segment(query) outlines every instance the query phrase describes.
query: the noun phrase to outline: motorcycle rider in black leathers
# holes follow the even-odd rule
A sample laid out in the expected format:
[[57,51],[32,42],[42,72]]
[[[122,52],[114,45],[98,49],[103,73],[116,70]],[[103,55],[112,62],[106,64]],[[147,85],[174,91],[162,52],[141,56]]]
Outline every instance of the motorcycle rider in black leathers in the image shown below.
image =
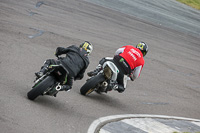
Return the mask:
[[44,64],[39,72],[35,73],[36,77],[38,78],[42,76],[47,72],[48,68],[49,65],[53,65],[60,64],[60,63],[67,69],[69,73],[67,76],[67,81],[66,83],[62,85],[62,87],[61,91],[63,90],[67,91],[71,89],[73,84],[73,80],[79,80],[83,78],[85,71],[87,68],[89,64],[89,60],[88,55],[91,54],[92,50],[93,50],[93,46],[90,42],[86,41],[83,43],[78,47],[74,45],[72,45],[66,48],[62,47],[58,47],[56,50],[55,55],[56,56],[58,57],[59,55],[66,54],[66,57],[61,57],[57,59],[59,60],[54,59],[50,59],[46,60]]

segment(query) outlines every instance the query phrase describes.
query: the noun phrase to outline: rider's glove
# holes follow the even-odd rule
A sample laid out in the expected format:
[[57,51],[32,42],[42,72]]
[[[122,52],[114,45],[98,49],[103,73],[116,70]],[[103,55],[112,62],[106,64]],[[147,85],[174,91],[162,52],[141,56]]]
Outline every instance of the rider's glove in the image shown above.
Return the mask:
[[55,54],[55,55],[57,58],[60,54],[61,56],[60,51],[62,48],[61,47],[57,47]]
[[127,76],[129,77],[131,81],[134,81],[135,78],[134,77],[133,71],[132,73]]

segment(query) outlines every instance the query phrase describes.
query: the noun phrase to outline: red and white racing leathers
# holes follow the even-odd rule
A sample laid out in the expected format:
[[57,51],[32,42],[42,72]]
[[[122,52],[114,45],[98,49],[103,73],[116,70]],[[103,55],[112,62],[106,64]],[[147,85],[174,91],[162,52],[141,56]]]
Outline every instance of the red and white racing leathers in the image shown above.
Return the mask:
[[115,55],[118,55],[124,58],[129,65],[132,71],[133,75],[132,79],[133,77],[133,81],[134,80],[139,77],[142,69],[144,65],[145,61],[144,61],[142,52],[137,48],[136,48],[131,45],[127,45],[125,46],[124,46],[118,49],[115,53]]

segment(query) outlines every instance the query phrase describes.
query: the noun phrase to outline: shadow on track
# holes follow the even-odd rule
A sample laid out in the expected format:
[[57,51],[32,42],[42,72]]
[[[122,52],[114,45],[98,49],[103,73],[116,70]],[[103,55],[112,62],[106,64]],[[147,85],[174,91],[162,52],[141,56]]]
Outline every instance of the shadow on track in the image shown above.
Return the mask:
[[94,93],[87,96],[84,96],[80,94],[82,96],[93,101],[97,104],[100,104],[105,105],[112,108],[129,108],[124,104],[122,103],[120,99],[110,96],[106,94],[96,94]]

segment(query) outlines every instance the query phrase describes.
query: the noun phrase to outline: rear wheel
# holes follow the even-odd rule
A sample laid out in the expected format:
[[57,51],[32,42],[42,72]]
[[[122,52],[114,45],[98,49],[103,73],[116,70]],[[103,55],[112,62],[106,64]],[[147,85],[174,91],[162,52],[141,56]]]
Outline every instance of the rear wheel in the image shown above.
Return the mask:
[[32,90],[30,90],[27,94],[28,99],[33,100],[39,96],[39,95],[43,94],[43,93],[48,87],[52,86],[55,82],[55,78],[53,76],[49,76],[47,77],[42,81],[33,87]]
[[100,74],[98,75],[97,75],[91,78],[81,87],[80,91],[82,95],[87,95],[94,91],[95,88],[97,84],[101,83],[101,82],[105,81],[105,79],[104,75]]

